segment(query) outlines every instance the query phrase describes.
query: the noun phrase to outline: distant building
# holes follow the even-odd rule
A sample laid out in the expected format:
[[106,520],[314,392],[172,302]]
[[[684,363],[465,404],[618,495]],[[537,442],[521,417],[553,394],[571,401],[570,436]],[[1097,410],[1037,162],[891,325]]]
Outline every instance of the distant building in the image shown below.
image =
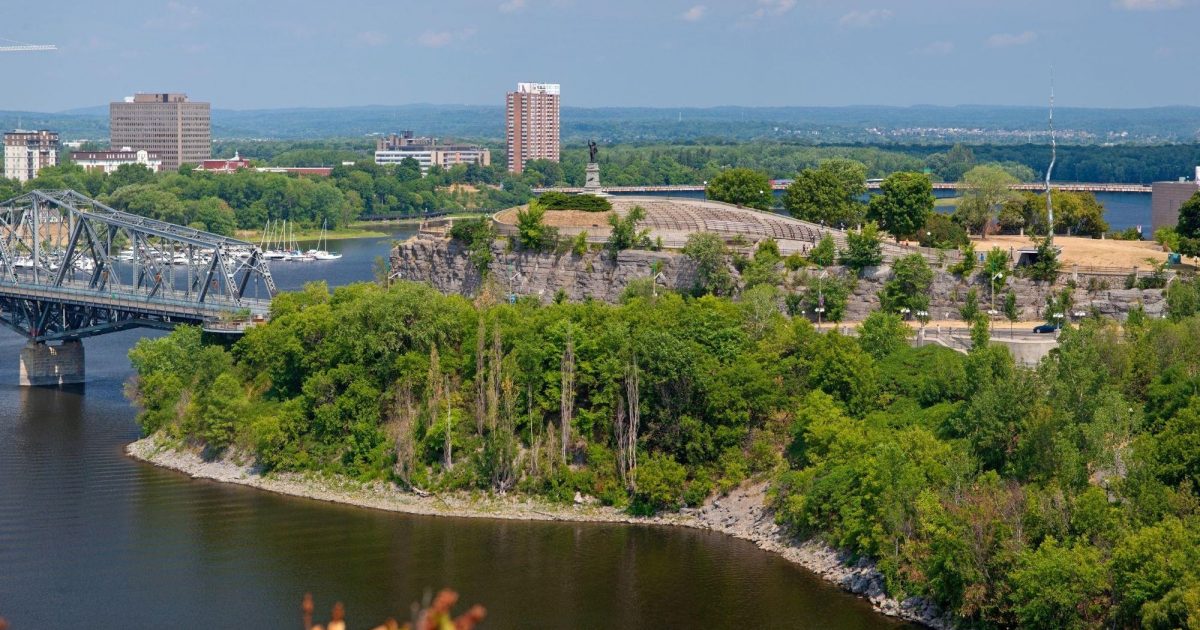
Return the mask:
[[302,175],[313,176],[331,176],[332,167],[254,167],[249,159],[241,158],[239,154],[235,152],[235,157],[227,159],[215,159],[203,160],[197,165],[196,170],[221,174],[231,174],[243,169],[250,169],[259,172]]
[[125,146],[142,148],[161,157],[163,169],[176,170],[183,163],[198,163],[211,157],[211,115],[209,103],[189,101],[185,93],[139,93],[122,101],[110,103],[110,133],[112,146]]
[[251,164],[250,160],[243,158],[235,151],[235,157],[228,159],[209,159],[201,160],[195,170],[202,171],[224,173],[232,173],[245,168],[251,168]]
[[1181,178],[1177,181],[1153,182],[1152,187],[1151,216],[1152,232],[1162,227],[1174,227],[1178,222],[1180,207],[1200,190],[1200,166],[1196,167],[1195,179],[1191,181]]
[[491,162],[489,149],[475,145],[438,144],[436,139],[425,137],[415,137],[412,131],[407,130],[399,134],[393,134],[377,139],[374,157],[376,165],[399,164],[405,159],[411,158],[417,161],[423,175],[428,173],[429,168],[435,165],[447,170],[457,164],[476,164],[487,167]]
[[144,149],[134,150],[130,147],[124,147],[118,150],[94,151],[75,151],[70,154],[70,161],[89,171],[98,171],[106,173],[115,172],[121,165],[132,164],[139,164],[154,172],[159,172],[162,166],[162,159],[158,154],[149,152]]
[[59,133],[45,130],[33,131],[16,130],[4,134],[4,177],[22,182],[26,182],[36,177],[40,169],[49,166],[54,166],[58,163]]
[[515,173],[521,173],[527,161],[537,159],[544,159],[558,162],[560,155],[560,123],[559,114],[560,84],[519,83],[516,91],[506,95],[506,131],[508,170]]

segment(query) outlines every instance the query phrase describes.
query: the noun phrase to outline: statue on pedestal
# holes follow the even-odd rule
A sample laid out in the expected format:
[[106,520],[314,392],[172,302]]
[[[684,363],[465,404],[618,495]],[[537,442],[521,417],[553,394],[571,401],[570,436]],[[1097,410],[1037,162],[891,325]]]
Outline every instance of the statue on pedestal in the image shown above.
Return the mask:
[[596,162],[596,156],[598,151],[598,147],[594,140],[588,140],[589,159],[585,171],[585,191],[591,194],[597,194],[601,192],[601,188],[599,170],[599,166]]

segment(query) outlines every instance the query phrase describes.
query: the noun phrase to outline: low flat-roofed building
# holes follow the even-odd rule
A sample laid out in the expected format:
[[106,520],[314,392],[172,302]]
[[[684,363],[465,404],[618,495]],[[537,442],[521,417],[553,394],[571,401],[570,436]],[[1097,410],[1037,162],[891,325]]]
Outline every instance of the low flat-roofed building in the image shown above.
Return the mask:
[[1200,165],[1196,169],[1196,178],[1191,181],[1182,178],[1178,181],[1153,182],[1152,187],[1151,214],[1152,232],[1162,227],[1173,227],[1178,223],[1179,211],[1181,206],[1200,190]]
[[490,150],[481,146],[462,144],[438,144],[436,139],[425,137],[414,137],[413,132],[407,130],[399,134],[393,134],[377,139],[377,146],[374,156],[376,165],[399,164],[406,158],[411,158],[417,161],[420,166],[422,175],[427,174],[432,165],[448,169],[458,164],[475,164],[486,166],[491,164]]
[[135,150],[130,147],[124,147],[120,149],[112,149],[104,151],[75,151],[70,154],[70,161],[89,171],[100,171],[106,173],[115,172],[121,165],[130,164],[139,164],[154,172],[159,172],[162,167],[163,161],[157,153],[152,153],[144,149]]

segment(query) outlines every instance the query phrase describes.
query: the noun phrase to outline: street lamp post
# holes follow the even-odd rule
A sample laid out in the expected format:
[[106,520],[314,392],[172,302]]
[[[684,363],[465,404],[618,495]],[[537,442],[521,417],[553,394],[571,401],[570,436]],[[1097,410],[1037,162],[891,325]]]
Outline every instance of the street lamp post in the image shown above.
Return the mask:
[[995,308],[995,288],[996,280],[1005,278],[1003,272],[996,272],[991,278],[991,309],[994,310]]

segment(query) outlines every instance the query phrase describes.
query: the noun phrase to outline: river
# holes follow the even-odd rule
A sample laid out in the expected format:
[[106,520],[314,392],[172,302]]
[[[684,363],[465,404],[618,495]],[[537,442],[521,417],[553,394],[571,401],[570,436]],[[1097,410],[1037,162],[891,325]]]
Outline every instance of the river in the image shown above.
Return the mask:
[[[403,619],[428,589],[449,586],[461,591],[463,604],[482,603],[490,612],[484,628],[736,627],[853,629],[900,625],[808,572],[745,541],[710,532],[663,527],[434,518],[387,513],[275,495],[247,488],[197,480],[127,458],[122,448],[139,437],[134,410],[121,393],[130,372],[126,352],[138,338],[162,333],[137,330],[86,339],[87,385],[72,389],[17,388],[17,354],[24,341],[12,332],[0,335],[0,430],[0,612],[16,630],[70,628],[298,628],[301,594],[313,591],[319,611],[328,611],[335,598],[346,603],[350,628],[372,627],[390,615]],[[331,263],[275,263],[271,269],[281,289],[296,289],[309,280],[326,279],[332,286],[371,278],[374,258],[387,255],[390,239],[331,241],[346,257]]]

